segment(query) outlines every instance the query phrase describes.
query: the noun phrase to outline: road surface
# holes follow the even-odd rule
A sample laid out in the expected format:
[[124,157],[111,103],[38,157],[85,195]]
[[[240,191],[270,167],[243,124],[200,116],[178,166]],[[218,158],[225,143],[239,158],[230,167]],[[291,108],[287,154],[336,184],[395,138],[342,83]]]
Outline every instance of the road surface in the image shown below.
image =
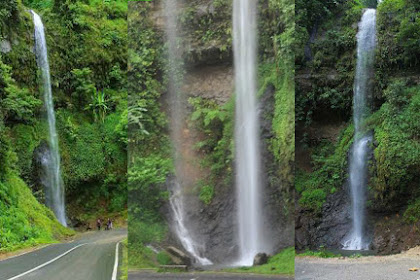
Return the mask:
[[236,274],[228,273],[217,273],[211,274],[207,272],[203,273],[165,273],[143,272],[129,272],[128,280],[190,280],[270,280],[274,279],[285,280],[290,280],[294,278],[292,277],[290,278],[278,276],[273,276],[251,275],[244,274],[234,273]]
[[420,271],[414,272],[409,271],[410,268],[420,268],[420,255],[414,254],[400,254],[400,255],[376,257],[363,257],[355,259],[348,258],[342,259],[339,258],[327,259],[300,257],[295,260],[295,272],[296,280],[380,280],[416,280],[420,279]]
[[[85,234],[73,242],[69,243],[55,244],[43,248],[23,255],[7,259],[0,262],[0,279],[5,280],[112,280],[115,264],[117,243],[126,237],[128,231],[124,230],[115,230],[111,231],[94,232]],[[121,254],[118,254],[119,260],[121,260]]]

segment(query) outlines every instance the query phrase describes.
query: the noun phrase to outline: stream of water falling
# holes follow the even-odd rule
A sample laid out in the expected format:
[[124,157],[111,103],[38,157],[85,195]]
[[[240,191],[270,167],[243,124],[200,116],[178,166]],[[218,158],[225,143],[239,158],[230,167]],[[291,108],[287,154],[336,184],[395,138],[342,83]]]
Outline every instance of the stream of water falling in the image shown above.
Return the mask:
[[211,261],[204,257],[200,257],[200,252],[204,251],[205,246],[196,242],[191,236],[189,231],[186,226],[185,215],[184,202],[181,185],[176,182],[172,190],[172,194],[170,198],[170,204],[174,219],[175,224],[174,227],[176,231],[177,235],[185,250],[187,250],[195,259],[199,264],[204,266],[213,264]]
[[376,42],[376,9],[366,9],[359,24],[359,31],[357,35],[357,65],[354,86],[353,109],[353,114],[355,130],[354,137],[354,143],[352,147],[349,166],[350,177],[349,179],[351,192],[352,206],[352,231],[343,244],[343,249],[348,250],[369,250],[369,241],[366,239],[364,230],[365,222],[365,215],[366,193],[368,169],[367,162],[368,158],[369,144],[372,140],[372,136],[364,133],[362,126],[365,119],[369,112],[367,101],[371,88],[370,84],[373,77],[374,69],[374,62]]
[[204,250],[204,246],[198,244],[194,239],[188,227],[188,222],[186,217],[185,204],[185,196],[183,186],[184,178],[184,163],[181,152],[182,146],[182,131],[185,120],[185,116],[183,110],[183,104],[184,100],[180,87],[183,79],[179,77],[182,72],[182,56],[178,47],[177,20],[178,0],[163,0],[164,15],[166,19],[165,30],[168,47],[168,61],[167,65],[168,83],[168,88],[170,103],[170,112],[171,138],[174,146],[175,162],[175,168],[176,182],[172,184],[172,193],[170,197],[170,203],[173,220],[173,229],[185,250],[201,265],[212,265],[213,263],[208,259],[201,255]]
[[235,145],[236,180],[238,211],[239,239],[239,265],[248,266],[253,265],[253,260],[256,254],[262,251],[262,219],[260,177],[260,160],[259,127],[256,82],[256,73],[257,61],[256,57],[257,23],[257,1],[253,0],[234,0],[233,7],[233,33],[235,79],[236,95]]
[[38,66],[40,68],[42,76],[42,86],[44,102],[46,108],[49,133],[49,148],[42,158],[42,164],[45,170],[45,176],[42,180],[45,186],[46,203],[48,207],[52,209],[59,222],[63,225],[67,226],[65,211],[64,186],[61,176],[60,167],[60,160],[58,140],[56,129],[56,123],[50,78],[50,74],[44,28],[41,18],[33,10],[32,12],[35,29],[35,50]]

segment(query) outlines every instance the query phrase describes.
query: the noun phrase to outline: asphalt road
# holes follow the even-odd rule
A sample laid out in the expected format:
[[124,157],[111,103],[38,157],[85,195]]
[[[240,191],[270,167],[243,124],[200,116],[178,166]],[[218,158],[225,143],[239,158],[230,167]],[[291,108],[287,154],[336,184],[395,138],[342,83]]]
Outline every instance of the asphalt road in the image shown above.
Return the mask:
[[[7,259],[0,262],[0,279],[5,280],[99,280],[111,280],[114,268],[116,247],[116,244],[124,238],[127,234],[127,230],[106,231],[88,233],[71,243],[54,244],[38,250],[19,256]],[[43,265],[44,266],[18,278],[13,278]],[[121,253],[118,258],[121,260]]]
[[207,272],[205,273],[165,273],[143,272],[129,272],[128,280],[166,280],[170,279],[175,280],[243,280],[270,280],[275,279],[286,280],[290,280],[294,278],[286,278],[279,276],[267,276],[257,275],[237,274],[223,273],[216,273],[212,274]]
[[295,263],[295,272],[296,280],[378,280],[416,280],[420,279],[420,272],[410,272],[409,269],[415,267],[420,268],[420,258],[417,256],[404,257],[396,256],[390,256],[386,257],[365,257],[358,259],[334,259],[298,258]]

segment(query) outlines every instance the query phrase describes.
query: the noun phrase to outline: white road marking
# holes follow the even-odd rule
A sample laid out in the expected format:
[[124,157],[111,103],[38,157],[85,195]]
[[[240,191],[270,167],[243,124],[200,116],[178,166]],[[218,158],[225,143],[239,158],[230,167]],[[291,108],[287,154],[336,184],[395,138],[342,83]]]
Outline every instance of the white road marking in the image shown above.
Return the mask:
[[119,246],[120,242],[118,242],[116,246],[115,258],[114,267],[113,271],[112,278],[111,280],[117,280],[118,267],[119,251]]
[[34,268],[23,273],[8,279],[5,280],[14,280],[26,275],[32,272],[42,268],[52,263],[66,255],[76,249],[80,247],[88,244],[89,243],[84,243],[72,248],[64,253],[49,261]]

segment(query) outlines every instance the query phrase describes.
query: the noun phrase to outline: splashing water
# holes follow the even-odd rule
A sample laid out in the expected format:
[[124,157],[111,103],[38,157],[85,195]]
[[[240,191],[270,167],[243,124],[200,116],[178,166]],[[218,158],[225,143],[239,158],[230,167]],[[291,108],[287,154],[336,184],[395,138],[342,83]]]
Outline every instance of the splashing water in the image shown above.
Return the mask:
[[42,85],[45,108],[46,106],[49,134],[49,148],[41,161],[45,170],[46,178],[42,178],[45,188],[46,202],[47,206],[52,209],[59,222],[63,225],[67,227],[65,211],[64,186],[61,176],[60,167],[60,160],[58,140],[56,129],[56,122],[53,102],[48,59],[44,28],[41,18],[33,10],[32,12],[35,29],[35,50],[38,66],[40,68],[42,76]]
[[357,49],[357,66],[354,87],[353,114],[355,129],[355,138],[351,153],[349,166],[350,176],[350,182],[352,205],[352,231],[343,243],[343,249],[348,250],[367,250],[370,243],[366,240],[364,231],[365,219],[366,190],[367,182],[367,165],[369,144],[372,140],[371,136],[363,135],[362,124],[369,112],[367,105],[367,97],[370,92],[370,82],[373,77],[375,49],[376,45],[376,9],[367,9],[363,15],[359,27],[359,31],[357,35],[358,46]]
[[253,264],[253,260],[256,254],[262,251],[262,211],[261,207],[260,170],[259,127],[258,113],[256,92],[256,71],[257,61],[256,57],[257,21],[257,1],[251,0],[234,0],[233,13],[233,33],[236,97],[236,122],[235,127],[236,155],[235,153],[238,213],[239,235],[239,256],[238,265],[249,266]]
[[205,257],[200,257],[200,252],[204,251],[205,247],[196,243],[190,235],[189,231],[186,227],[185,214],[184,203],[181,186],[176,182],[172,194],[170,198],[170,204],[174,217],[175,226],[174,227],[178,237],[182,244],[185,250],[186,250],[197,260],[200,265],[212,265],[213,263]]

